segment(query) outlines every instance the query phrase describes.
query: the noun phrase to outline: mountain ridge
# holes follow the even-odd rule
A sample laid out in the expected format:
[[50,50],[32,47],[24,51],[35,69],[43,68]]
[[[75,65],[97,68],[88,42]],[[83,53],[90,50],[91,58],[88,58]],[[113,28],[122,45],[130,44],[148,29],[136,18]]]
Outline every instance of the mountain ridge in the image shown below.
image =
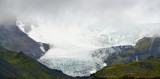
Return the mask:
[[[22,32],[17,26],[13,25],[0,25],[0,45],[10,50],[17,51],[22,51],[27,55],[35,59],[37,59],[41,57],[45,52],[43,52],[40,48],[41,45],[40,44],[29,37],[28,36],[28,35]],[[47,52],[49,49],[49,45],[44,43],[42,43],[43,47],[44,45]]]
[[72,79],[73,77],[68,76],[62,73],[61,71],[57,70],[50,69],[46,67],[37,61],[23,54],[23,52],[16,52],[7,50],[0,46],[0,78],[3,79],[11,79],[9,78],[18,79]]

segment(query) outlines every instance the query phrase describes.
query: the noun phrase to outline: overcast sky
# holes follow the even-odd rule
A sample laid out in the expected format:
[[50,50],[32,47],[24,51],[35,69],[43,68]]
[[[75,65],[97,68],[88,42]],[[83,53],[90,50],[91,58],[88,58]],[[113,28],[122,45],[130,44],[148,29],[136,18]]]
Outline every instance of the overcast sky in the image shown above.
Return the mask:
[[133,23],[131,24],[140,23],[159,23],[160,19],[160,0],[0,0],[0,11],[1,17],[5,15],[16,15],[16,17],[21,17],[19,16],[25,17],[23,16],[27,17],[31,16],[40,15],[46,18],[46,17],[51,19],[54,21],[59,21],[63,22],[64,21],[68,23],[78,23],[89,22],[87,23],[97,22],[97,24],[112,24],[110,25],[117,24],[128,24]]

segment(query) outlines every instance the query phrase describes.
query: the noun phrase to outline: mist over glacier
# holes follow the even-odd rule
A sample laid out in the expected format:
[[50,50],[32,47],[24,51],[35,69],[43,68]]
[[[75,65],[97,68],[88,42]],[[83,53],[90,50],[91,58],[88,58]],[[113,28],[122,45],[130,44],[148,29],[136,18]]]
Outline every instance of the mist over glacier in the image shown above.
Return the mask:
[[[23,32],[27,33],[30,37],[38,42],[50,43],[51,49],[38,60],[39,61],[50,68],[62,70],[65,73],[72,76],[87,76],[106,66],[102,59],[96,59],[92,58],[91,54],[96,50],[102,48],[106,48],[114,46],[123,45],[134,45],[138,39],[145,37],[159,35],[160,27],[160,5],[159,7],[160,1],[158,0],[116,0],[33,0],[0,0],[0,12],[1,10],[0,17],[0,23],[5,23],[4,19],[8,21],[8,15],[16,16],[17,21],[17,25]],[[98,64],[98,69],[97,67]]]
[[[106,63],[102,62],[105,61],[100,57],[100,59],[96,59],[92,57],[92,54],[97,50],[101,48],[106,48],[114,46],[125,45],[133,45],[140,39],[144,37],[148,37],[155,36],[159,35],[160,28],[160,24],[144,24],[136,25],[129,27],[127,27],[128,30],[124,30],[125,28],[104,27],[97,26],[93,27],[88,26],[84,27],[80,27],[77,25],[78,27],[71,26],[67,27],[67,26],[54,27],[54,24],[48,24],[48,26],[45,21],[44,25],[43,24],[43,23],[38,26],[40,27],[34,27],[34,25],[30,25],[32,26],[32,30],[31,31],[27,33],[30,37],[37,41],[47,43],[51,45],[52,46],[50,50],[43,56],[39,59],[40,62],[49,67],[49,68],[62,70],[64,73],[73,76],[87,76],[96,71],[106,66]],[[17,25],[22,28],[21,25]],[[48,27],[42,27],[47,25]],[[101,67],[97,68],[97,65]],[[104,55],[99,55],[100,56],[104,57],[102,56]],[[108,54],[110,53],[112,52],[108,52]],[[107,55],[105,55],[106,57],[107,59]]]

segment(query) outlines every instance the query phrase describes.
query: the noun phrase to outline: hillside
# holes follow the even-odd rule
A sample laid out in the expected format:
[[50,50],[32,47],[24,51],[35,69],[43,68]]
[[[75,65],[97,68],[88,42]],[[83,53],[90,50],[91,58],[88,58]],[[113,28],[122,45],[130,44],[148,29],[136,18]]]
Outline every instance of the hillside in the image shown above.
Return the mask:
[[72,79],[72,77],[70,77],[64,74],[60,71],[56,70],[52,70],[44,66],[35,60],[25,55],[21,52],[16,52],[10,51],[1,47],[0,48],[0,79]]
[[0,24],[0,45],[7,49],[15,51],[23,51],[24,54],[32,58],[37,59],[42,56],[45,52],[41,50],[40,46],[41,47],[42,45],[45,49],[45,51],[48,51],[49,47],[47,44],[41,43],[41,44],[37,42],[32,39],[26,34],[21,31],[16,25],[12,25]]
[[107,58],[103,57],[104,60],[105,58],[105,61],[104,61],[107,65],[107,67],[106,67],[94,74],[90,77],[91,79],[94,78],[98,79],[113,78],[123,78],[121,79],[128,78],[159,78],[160,76],[160,38],[158,37],[146,37],[144,38],[139,40],[135,46],[119,46],[110,48],[106,49],[108,48],[101,49],[97,52],[95,53],[105,54],[111,51],[108,49],[117,50],[112,52],[111,52]]
[[152,56],[150,57],[147,58],[147,59],[136,62],[131,63],[127,64],[119,64],[108,67],[106,67],[96,73],[92,75],[91,75],[90,79],[127,79],[125,78],[130,79],[141,78],[145,78],[149,79],[147,78],[151,79],[149,78],[159,79],[160,77],[160,58],[155,58]]
[[[132,62],[141,60],[146,58],[150,56],[159,57],[160,57],[160,37],[154,37],[156,38],[150,37],[146,37],[144,38],[139,40],[135,46],[123,46],[113,47],[111,48],[118,49],[117,51],[110,53],[108,57],[106,58],[104,62],[107,63],[108,67],[109,66],[117,64],[125,64],[130,63]],[[102,53],[109,53],[106,51],[104,52]]]

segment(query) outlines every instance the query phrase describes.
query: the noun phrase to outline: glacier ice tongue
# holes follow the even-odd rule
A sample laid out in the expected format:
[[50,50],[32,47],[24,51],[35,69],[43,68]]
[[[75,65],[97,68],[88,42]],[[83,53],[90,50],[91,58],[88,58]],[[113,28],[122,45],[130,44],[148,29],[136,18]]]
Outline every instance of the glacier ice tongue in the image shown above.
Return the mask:
[[[45,20],[43,24],[43,22],[39,22],[39,26],[35,27],[32,27],[32,30],[28,33],[27,34],[33,39],[39,42],[49,43],[49,44],[54,46],[43,56],[38,60],[38,61],[52,69],[56,69],[61,70],[65,73],[72,76],[87,76],[96,71],[102,68],[108,64],[103,63],[104,59],[103,60],[104,56],[107,57],[107,55],[99,54],[95,55],[100,57],[93,57],[92,55],[97,49],[106,48],[114,46],[125,45],[133,45],[140,39],[144,37],[152,36],[158,34],[159,34],[160,28],[160,24],[152,24],[138,25],[126,27],[117,28],[106,26],[100,27],[102,26],[94,26],[92,27],[87,25],[85,26],[79,27],[79,25],[69,26],[63,25],[59,25],[57,28],[57,24],[53,24],[52,22],[45,22]],[[23,31],[23,28],[19,27],[22,31]]]

